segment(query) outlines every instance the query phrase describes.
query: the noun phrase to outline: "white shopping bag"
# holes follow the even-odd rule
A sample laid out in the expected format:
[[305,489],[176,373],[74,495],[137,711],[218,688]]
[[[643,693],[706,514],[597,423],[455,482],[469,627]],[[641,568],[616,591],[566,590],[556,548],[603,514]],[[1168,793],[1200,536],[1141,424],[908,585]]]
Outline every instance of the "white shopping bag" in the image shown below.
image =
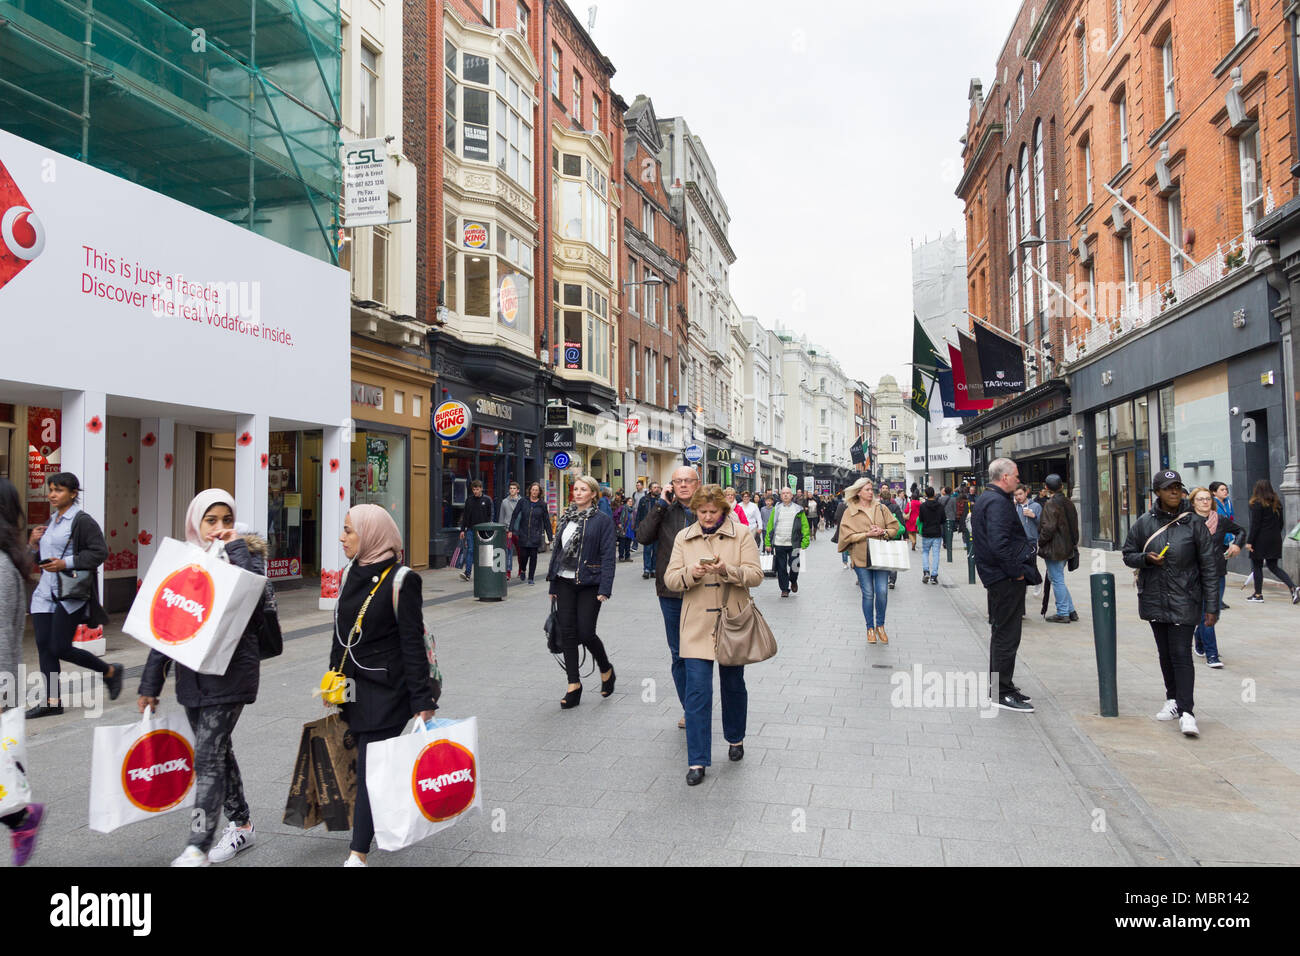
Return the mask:
[[148,707],[141,721],[123,726],[94,728],[89,805],[89,826],[93,831],[108,833],[124,825],[195,805],[194,741],[187,721],[179,711],[156,716]]
[[910,546],[908,541],[900,539],[894,540],[873,539],[868,539],[870,567],[874,569],[884,569],[900,571],[910,570]]
[[402,849],[454,824],[459,818],[482,806],[478,758],[476,717],[457,721],[443,720],[431,721],[428,728],[417,718],[397,737],[368,745],[366,755],[366,780],[378,848],[389,851]]
[[265,593],[266,578],[227,563],[218,550],[207,550],[165,537],[147,572],[123,626],[124,632],[196,672],[223,675],[253,613]]
[[760,566],[765,576],[770,576],[775,574],[774,565],[774,554],[766,553],[760,554]]
[[0,714],[0,817],[24,809],[31,801],[31,792],[26,770],[24,712],[17,707]]

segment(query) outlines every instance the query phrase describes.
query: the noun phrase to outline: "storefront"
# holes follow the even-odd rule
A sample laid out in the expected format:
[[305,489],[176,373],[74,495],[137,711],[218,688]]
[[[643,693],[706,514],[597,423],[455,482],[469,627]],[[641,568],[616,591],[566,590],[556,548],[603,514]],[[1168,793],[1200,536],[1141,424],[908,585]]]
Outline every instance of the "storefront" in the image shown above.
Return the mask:
[[624,486],[629,493],[635,492],[636,480],[642,480],[648,489],[650,482],[658,482],[666,486],[670,480],[672,471],[682,463],[682,450],[687,442],[683,441],[681,416],[639,403],[631,406],[632,412],[625,422],[628,449],[624,457],[624,476],[631,476],[630,481],[625,480]]
[[758,490],[758,469],[756,457],[757,449],[753,446],[748,446],[732,442],[732,456],[730,482],[738,493],[748,490],[752,492]]
[[1237,514],[1247,514],[1252,485],[1262,477],[1279,486],[1286,462],[1286,403],[1278,326],[1271,318],[1278,297],[1263,275],[1245,274],[1211,300],[1146,329],[1134,331],[1069,368],[1080,463],[1080,514],[1083,539],[1098,547],[1120,549],[1133,522],[1150,507],[1152,473],[1166,467],[1178,471],[1188,489],[1218,480],[1229,483]]
[[775,491],[784,486],[788,462],[787,456],[782,452],[770,448],[760,447],[757,451],[756,457],[759,464],[758,473],[758,487],[761,492]]
[[1023,482],[1037,488],[1049,474],[1060,474],[1072,488],[1075,476],[1071,465],[1070,388],[1065,380],[1057,377],[1015,397],[1001,406],[970,419],[957,428],[963,436],[970,455],[969,471],[962,477],[972,477],[980,486],[986,481],[989,463],[999,458],[1010,458],[1016,462]]
[[707,446],[706,457],[706,466],[704,482],[717,484],[725,488],[734,484],[732,468],[733,461],[738,460],[733,458],[733,451],[729,443],[724,440],[712,439]]
[[[635,491],[636,474],[625,480],[623,454],[627,446],[624,439],[625,427],[621,427],[618,418],[612,414],[599,416],[572,409],[570,416],[577,445],[577,456],[570,471],[579,465],[586,470],[578,474],[589,474],[612,493],[629,486]],[[567,501],[567,485],[562,491],[562,500]]]
[[936,446],[929,449],[927,469],[927,456],[924,449],[915,449],[907,452],[907,481],[909,488],[912,482],[921,485],[928,471],[929,479],[928,484],[936,489],[937,494],[944,487],[956,488],[964,481],[974,481],[970,451],[965,445]]

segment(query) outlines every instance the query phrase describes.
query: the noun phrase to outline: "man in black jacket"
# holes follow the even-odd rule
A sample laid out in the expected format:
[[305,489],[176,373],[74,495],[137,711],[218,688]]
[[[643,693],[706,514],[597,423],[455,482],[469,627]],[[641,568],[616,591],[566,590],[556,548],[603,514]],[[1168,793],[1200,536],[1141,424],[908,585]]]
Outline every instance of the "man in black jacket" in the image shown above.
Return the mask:
[[493,516],[493,504],[490,498],[483,495],[483,486],[481,481],[475,479],[470,486],[471,494],[463,509],[460,525],[461,534],[465,542],[465,567],[461,574],[465,581],[469,581],[474,567],[475,544],[475,535],[472,530],[476,524],[492,522]]
[[1065,581],[1066,564],[1076,555],[1079,538],[1079,526],[1077,509],[1063,491],[1064,482],[1060,475],[1050,473],[1045,480],[1045,485],[1052,493],[1043,506],[1039,526],[1038,551],[1045,561],[1051,588],[1055,595],[1056,613],[1045,620],[1055,623],[1068,623],[1079,619]]
[[699,475],[693,467],[683,466],[674,471],[671,478],[672,490],[652,502],[644,519],[637,525],[636,538],[642,545],[654,546],[656,588],[664,621],[667,641],[671,654],[671,672],[676,691],[684,711],[685,705],[685,665],[679,655],[682,594],[665,586],[664,575],[671,558],[673,545],[678,532],[694,521],[695,517],[688,504],[700,485]]
[[[635,517],[635,522],[638,527],[662,495],[662,486],[657,482],[652,482],[647,493],[643,495],[637,505]],[[643,552],[643,568],[642,579],[648,579],[654,575],[657,545],[653,543],[645,546]]]
[[981,580],[988,592],[988,610],[991,627],[990,652],[990,672],[998,681],[995,704],[1004,709],[1026,713],[1034,712],[1031,702],[1013,683],[1016,654],[1020,642],[1027,576],[1039,578],[1034,561],[1037,544],[1028,539],[1020,522],[1012,496],[1019,483],[1018,467],[1014,461],[1002,457],[989,465],[989,486],[974,503],[971,520],[975,563]]

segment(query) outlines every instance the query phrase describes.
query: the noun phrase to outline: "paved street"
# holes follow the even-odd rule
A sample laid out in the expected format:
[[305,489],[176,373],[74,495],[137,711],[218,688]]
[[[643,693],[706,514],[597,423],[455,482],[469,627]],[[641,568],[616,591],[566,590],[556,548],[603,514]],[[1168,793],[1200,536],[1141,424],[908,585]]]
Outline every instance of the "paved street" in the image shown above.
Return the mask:
[[[446,570],[426,574],[427,614],[447,677],[443,716],[477,715],[480,722],[484,813],[399,854],[375,853],[374,865],[668,864],[817,865],[1171,864],[1233,860],[1232,840],[1256,858],[1279,863],[1296,841],[1284,791],[1294,792],[1295,738],[1280,729],[1288,674],[1278,666],[1266,680],[1265,657],[1279,640],[1263,634],[1223,647],[1230,668],[1259,671],[1259,703],[1231,710],[1202,665],[1198,670],[1202,739],[1192,743],[1149,718],[1160,702],[1154,650],[1130,613],[1121,642],[1121,719],[1100,721],[1082,583],[1076,590],[1085,621],[1068,628],[1029,621],[1016,681],[1035,699],[1037,714],[982,717],[977,706],[893,706],[891,676],[919,665],[924,673],[981,672],[987,649],[960,547],[937,588],[920,585],[919,564],[891,593],[888,646],[866,646],[857,588],[825,535],[810,548],[799,594],[783,601],[770,578],[757,597],[782,646],[777,659],[747,669],[750,702],[745,761],[728,763],[715,704],[714,764],[701,787],[685,786],[685,751],[652,582],[640,580],[640,557],[620,567],[613,600],[603,609],[600,630],[620,675],[616,696],[601,701],[594,677],[578,710],[560,712],[564,677],[543,649],[544,586],[513,586],[506,604],[481,604]],[[244,712],[234,739],[259,835],[257,846],[230,865],[340,865],[348,835],[294,830],[279,823],[301,724],[321,712],[311,693],[325,664],[326,618],[302,590],[284,594],[285,655],[264,667],[260,700]],[[92,724],[71,713],[29,724],[36,797],[52,806],[35,863],[47,865],[165,864],[179,851],[188,819],[182,812],[101,835],[85,828]],[[135,665],[124,696],[99,719],[111,725],[131,721],[141,648],[121,635],[111,638],[111,656]],[[1296,611],[1278,599],[1250,612]],[[1238,670],[1225,669],[1212,677],[1236,686]],[[1210,828],[1204,814],[1217,808],[1219,825]]]

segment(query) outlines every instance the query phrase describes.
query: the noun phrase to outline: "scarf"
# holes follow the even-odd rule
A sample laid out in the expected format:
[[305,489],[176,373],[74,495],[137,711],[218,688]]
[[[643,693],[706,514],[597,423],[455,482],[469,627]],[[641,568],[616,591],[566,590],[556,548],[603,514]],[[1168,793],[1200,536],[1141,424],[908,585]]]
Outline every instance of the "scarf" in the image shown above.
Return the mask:
[[389,558],[396,558],[403,549],[400,532],[388,511],[377,504],[358,504],[349,509],[346,519],[358,536],[358,548],[355,563],[360,566],[374,565]]
[[589,507],[585,509],[580,509],[575,506],[570,506],[562,515],[559,528],[556,535],[562,542],[566,526],[570,523],[576,522],[578,526],[577,532],[564,547],[562,558],[563,566],[567,568],[576,568],[579,560],[581,546],[585,533],[585,526],[588,521],[597,511],[597,507]]
[[1219,516],[1217,509],[1214,509],[1207,515],[1204,518],[1207,528],[1211,535],[1216,533]]
[[719,531],[728,519],[728,515],[724,513],[716,525],[712,526],[708,526],[701,520],[698,522],[704,535],[710,535]]
[[220,489],[207,489],[196,495],[187,508],[185,524],[185,536],[187,543],[207,548],[208,542],[204,540],[201,528],[202,518],[214,505],[224,504],[229,507],[233,516],[235,512],[235,502],[231,495]]

